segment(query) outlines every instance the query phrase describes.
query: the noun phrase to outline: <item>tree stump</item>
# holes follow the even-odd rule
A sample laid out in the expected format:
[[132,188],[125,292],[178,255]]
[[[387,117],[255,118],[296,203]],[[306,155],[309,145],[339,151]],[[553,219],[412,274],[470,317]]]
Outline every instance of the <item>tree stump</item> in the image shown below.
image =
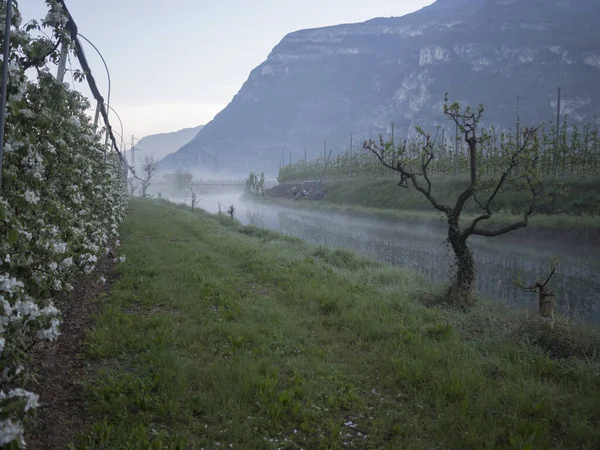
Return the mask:
[[538,294],[539,306],[538,304],[539,314],[542,318],[553,318],[554,306],[554,292],[547,290],[547,286],[555,272],[555,268],[553,268],[549,276],[545,282],[536,281],[533,285],[527,287],[518,282],[517,283],[518,286],[528,292],[534,292]]

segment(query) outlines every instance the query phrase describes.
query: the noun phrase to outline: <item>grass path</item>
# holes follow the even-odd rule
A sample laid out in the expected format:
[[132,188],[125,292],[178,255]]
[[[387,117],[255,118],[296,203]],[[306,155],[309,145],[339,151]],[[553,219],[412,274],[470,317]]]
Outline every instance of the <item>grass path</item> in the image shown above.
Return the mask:
[[467,314],[425,307],[416,300],[419,291],[433,289],[412,273],[361,259],[350,253],[307,246],[295,239],[168,203],[134,200],[123,228],[121,252],[128,257],[94,328],[87,336],[87,356],[90,367],[86,387],[89,414],[96,424],[79,437],[76,448],[161,449],[165,448],[310,449],[348,448],[373,449],[600,448],[600,362],[589,354],[597,343],[596,336],[559,322],[554,328],[518,317],[498,307],[482,306]]

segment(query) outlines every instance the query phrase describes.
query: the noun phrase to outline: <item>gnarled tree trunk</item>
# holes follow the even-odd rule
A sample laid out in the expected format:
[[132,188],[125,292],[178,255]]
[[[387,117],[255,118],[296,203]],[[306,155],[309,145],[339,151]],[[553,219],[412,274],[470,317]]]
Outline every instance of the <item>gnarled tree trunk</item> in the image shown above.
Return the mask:
[[457,219],[455,220],[450,220],[448,231],[448,239],[455,256],[455,272],[453,280],[446,293],[447,300],[456,307],[465,307],[472,306],[474,302],[473,292],[476,274],[473,254],[467,245],[466,238],[461,234]]

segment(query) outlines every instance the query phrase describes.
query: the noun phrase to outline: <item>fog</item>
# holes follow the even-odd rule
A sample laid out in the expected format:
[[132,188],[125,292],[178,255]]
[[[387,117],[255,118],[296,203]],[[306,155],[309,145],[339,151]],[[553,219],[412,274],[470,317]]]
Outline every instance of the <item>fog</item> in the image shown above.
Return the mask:
[[[453,255],[445,243],[446,233],[442,220],[434,221],[429,225],[416,224],[399,220],[385,220],[326,212],[319,212],[262,203],[241,201],[239,190],[223,194],[201,196],[199,207],[210,213],[218,213],[219,202],[224,213],[230,204],[235,206],[235,218],[243,224],[266,228],[299,238],[311,244],[352,250],[363,256],[391,265],[405,267],[420,273],[427,282],[444,283],[449,279]],[[523,291],[514,284],[519,275],[528,284],[548,274],[549,262],[557,256],[560,262],[557,273],[552,282],[552,289],[556,291],[557,310],[571,317],[587,322],[600,324],[600,308],[597,297],[600,286],[600,261],[598,249],[582,238],[579,242],[565,242],[555,239],[536,238],[523,230],[491,239],[474,236],[468,241],[474,253],[478,272],[476,290],[478,297],[502,302],[537,313],[537,296]],[[189,204],[190,197],[170,197],[171,201]]]

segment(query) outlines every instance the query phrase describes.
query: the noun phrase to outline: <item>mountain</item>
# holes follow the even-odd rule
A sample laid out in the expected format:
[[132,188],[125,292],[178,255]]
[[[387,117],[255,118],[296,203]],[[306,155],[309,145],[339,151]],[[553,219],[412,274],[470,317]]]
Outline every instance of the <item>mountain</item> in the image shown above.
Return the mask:
[[562,88],[562,112],[568,115],[570,121],[591,120],[600,107],[600,26],[600,0],[439,0],[429,6],[403,17],[380,18],[361,23],[298,31],[288,34],[272,51],[265,62],[255,68],[230,104],[191,141],[163,161],[169,167],[191,166],[219,171],[265,170],[270,174],[275,173],[283,156],[285,162],[302,158],[306,147],[309,159],[322,154],[325,140],[328,150],[339,152],[348,148],[351,132],[356,149],[360,147],[362,139],[390,132],[392,122],[397,135],[405,135],[418,124],[429,130],[443,124],[448,139],[456,131],[442,116],[444,94],[448,92],[450,101],[458,101],[475,106],[485,104],[485,122],[505,127],[514,126],[518,108],[522,125],[555,121],[558,87]]
[[[158,162],[163,159],[167,155],[176,151],[181,147],[191,141],[204,126],[197,126],[199,127],[187,128],[174,132],[151,135],[144,137],[138,141],[135,147],[135,151],[136,165],[139,165],[145,155],[153,156],[155,161]],[[131,149],[126,152],[127,160],[131,162]]]

